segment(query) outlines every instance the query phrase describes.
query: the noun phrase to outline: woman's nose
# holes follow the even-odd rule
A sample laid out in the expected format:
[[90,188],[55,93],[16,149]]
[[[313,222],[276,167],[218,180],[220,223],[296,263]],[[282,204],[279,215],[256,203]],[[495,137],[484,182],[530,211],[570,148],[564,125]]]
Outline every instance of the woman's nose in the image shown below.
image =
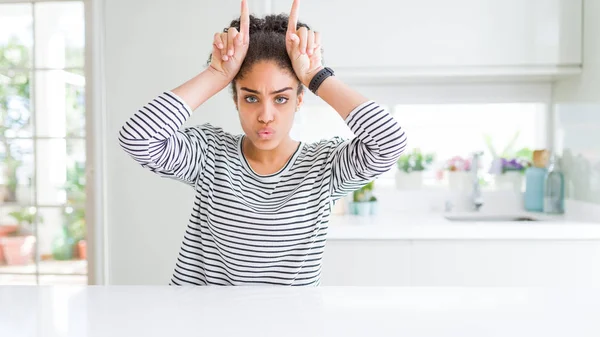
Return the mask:
[[275,109],[272,105],[267,103],[263,105],[261,112],[259,114],[258,118],[259,122],[267,124],[273,121],[275,114]]

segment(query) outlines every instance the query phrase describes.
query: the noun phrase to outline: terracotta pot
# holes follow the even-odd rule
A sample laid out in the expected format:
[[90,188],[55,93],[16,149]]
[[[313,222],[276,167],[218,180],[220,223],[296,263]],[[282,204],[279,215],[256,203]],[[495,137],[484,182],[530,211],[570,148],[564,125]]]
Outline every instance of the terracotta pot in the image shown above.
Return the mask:
[[26,265],[33,262],[34,252],[34,248],[36,240],[34,236],[20,236],[10,237],[6,236],[1,238],[1,243],[0,244],[3,251],[5,260],[7,265]]
[[11,233],[16,231],[18,227],[17,225],[0,225],[0,237],[6,236]]
[[78,259],[86,260],[87,258],[87,245],[85,240],[80,240],[77,244],[77,256],[80,258]]
[[2,247],[1,246],[1,238],[6,236],[11,233],[17,230],[18,226],[16,225],[1,225],[0,228],[0,265],[5,264],[5,261]]

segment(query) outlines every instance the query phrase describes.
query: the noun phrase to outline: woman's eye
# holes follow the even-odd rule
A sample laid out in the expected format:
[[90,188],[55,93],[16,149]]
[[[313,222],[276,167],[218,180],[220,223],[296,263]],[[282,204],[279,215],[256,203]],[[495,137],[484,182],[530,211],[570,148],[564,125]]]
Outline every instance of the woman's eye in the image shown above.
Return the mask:
[[283,104],[287,102],[288,100],[288,98],[284,97],[278,97],[275,99],[276,103],[281,104]]
[[245,97],[246,102],[250,103],[254,103],[257,102],[257,98],[254,96],[249,96]]

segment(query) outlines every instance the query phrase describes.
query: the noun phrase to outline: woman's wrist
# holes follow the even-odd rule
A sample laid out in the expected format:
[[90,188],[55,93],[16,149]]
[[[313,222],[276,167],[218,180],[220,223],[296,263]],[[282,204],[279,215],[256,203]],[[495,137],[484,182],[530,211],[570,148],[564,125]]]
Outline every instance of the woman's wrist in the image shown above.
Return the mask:
[[324,69],[324,66],[320,66],[307,74],[304,79],[301,79],[302,84],[307,88],[309,87],[311,81],[317,73],[323,69]]
[[204,72],[208,73],[207,74],[207,78],[212,82],[218,87],[224,88],[232,82],[233,78],[223,73],[218,71],[212,67],[210,65]]

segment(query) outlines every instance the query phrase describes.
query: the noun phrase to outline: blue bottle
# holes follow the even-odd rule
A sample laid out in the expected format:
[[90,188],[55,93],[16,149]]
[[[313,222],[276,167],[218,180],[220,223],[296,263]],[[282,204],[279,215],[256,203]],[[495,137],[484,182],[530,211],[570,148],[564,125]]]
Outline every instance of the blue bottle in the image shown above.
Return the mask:
[[524,195],[524,206],[527,211],[536,212],[543,212],[544,208],[544,188],[547,171],[547,169],[543,167],[537,167],[533,166],[526,169],[525,174],[526,183]]

